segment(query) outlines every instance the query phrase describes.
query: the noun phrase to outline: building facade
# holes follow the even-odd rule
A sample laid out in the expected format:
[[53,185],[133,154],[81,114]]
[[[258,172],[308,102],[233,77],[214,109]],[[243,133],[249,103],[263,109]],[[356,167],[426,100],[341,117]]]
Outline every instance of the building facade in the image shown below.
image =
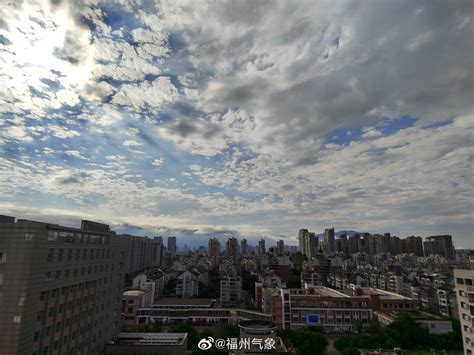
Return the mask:
[[18,354],[102,354],[106,343],[114,339],[118,334],[120,327],[122,297],[124,278],[127,267],[126,249],[128,245],[123,240],[114,236],[107,225],[82,220],[81,228],[78,229],[2,216],[0,220],[0,349],[1,355]]
[[474,351],[474,328],[473,324],[474,320],[474,269],[454,269],[455,287],[458,303],[459,319],[461,323],[461,327],[463,340],[464,354],[467,355],[472,355]]
[[220,301],[222,306],[227,307],[234,307],[239,305],[242,299],[242,280],[240,276],[234,276],[228,275],[230,276],[225,276],[221,278],[220,283]]

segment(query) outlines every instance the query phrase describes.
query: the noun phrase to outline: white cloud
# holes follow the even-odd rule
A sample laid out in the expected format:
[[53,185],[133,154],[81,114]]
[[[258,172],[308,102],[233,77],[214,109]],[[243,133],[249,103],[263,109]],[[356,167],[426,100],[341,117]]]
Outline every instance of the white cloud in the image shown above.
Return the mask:
[[0,134],[4,136],[4,137],[8,139],[12,139],[20,141],[30,142],[33,140],[32,137],[27,134],[27,130],[25,126],[21,125],[17,125],[19,126],[12,126],[2,129],[3,132]]
[[68,150],[64,151],[64,155],[65,153],[66,155],[80,159],[86,159],[81,153],[80,151],[74,150]]
[[374,138],[383,136],[383,133],[379,130],[373,127],[365,127],[361,130],[363,131],[362,137],[365,138]]
[[125,140],[122,144],[123,146],[128,147],[137,147],[142,145],[142,143],[132,140]]
[[164,165],[164,159],[160,158],[159,159],[155,159],[150,163],[154,166],[159,169],[160,168]]
[[62,139],[71,138],[76,136],[80,136],[80,135],[79,131],[71,130],[63,126],[57,125],[48,125],[47,127],[53,136]]
[[169,77],[159,77],[151,82],[142,82],[138,84],[125,84],[121,86],[119,91],[113,97],[112,102],[116,104],[134,107],[135,108],[143,108],[146,103],[152,107],[165,108],[162,106],[166,103],[172,102],[178,98],[178,91],[171,82]]

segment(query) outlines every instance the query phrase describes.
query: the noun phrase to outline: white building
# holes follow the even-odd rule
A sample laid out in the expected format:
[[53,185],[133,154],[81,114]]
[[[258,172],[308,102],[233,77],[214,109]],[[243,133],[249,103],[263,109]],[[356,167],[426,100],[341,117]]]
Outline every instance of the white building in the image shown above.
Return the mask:
[[474,269],[455,269],[454,272],[457,301],[463,339],[464,353],[466,355],[472,355],[474,351],[474,329],[473,325],[474,319]]
[[199,282],[197,277],[193,273],[186,271],[181,274],[177,277],[176,293],[177,297],[184,298],[188,298],[197,297],[199,292]]

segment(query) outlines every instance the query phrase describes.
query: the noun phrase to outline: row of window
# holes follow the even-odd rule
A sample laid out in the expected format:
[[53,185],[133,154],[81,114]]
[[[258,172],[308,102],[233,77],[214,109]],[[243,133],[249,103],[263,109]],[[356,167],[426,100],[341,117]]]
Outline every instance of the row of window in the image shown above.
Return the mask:
[[76,233],[67,231],[61,231],[49,230],[48,233],[48,241],[57,241],[77,243],[103,244],[107,244],[109,238],[105,236],[93,235],[80,233]]
[[[92,295],[82,297],[82,299],[77,297],[76,302],[70,300],[67,305],[67,310],[72,310],[75,304],[76,307],[83,306],[80,308],[87,308],[87,302],[91,302],[98,299]],[[48,317],[54,317],[58,314],[62,314],[66,309],[66,304],[60,304],[57,306],[49,307],[48,312]],[[38,312],[36,317],[37,321],[42,321],[44,318],[44,311]],[[105,309],[105,305],[103,302],[101,305],[97,305],[95,311],[97,312],[101,312]],[[93,306],[89,310],[90,315],[92,315],[94,311]],[[87,310],[82,312],[83,316],[87,315]],[[79,315],[80,320],[80,311],[75,315]],[[110,300],[107,304],[110,305]],[[75,316],[74,321],[77,320]],[[109,290],[109,294],[112,292]]]
[[473,285],[473,281],[472,278],[464,278],[466,279],[460,278],[456,278],[456,282],[457,284],[461,284],[471,286]]
[[[69,331],[69,327],[74,325],[71,324],[71,320],[69,317],[65,322],[59,321],[55,325],[51,326],[47,326],[47,327],[40,331],[36,331],[33,336],[33,341],[38,341],[41,335],[45,337],[49,337],[55,333],[59,333],[63,329],[67,332]],[[81,327],[80,328],[78,323],[81,319],[81,316],[75,319],[75,324],[79,329],[78,333],[81,335],[85,332],[90,331],[92,326],[96,327],[102,325],[104,318],[102,315],[99,319],[95,319],[93,323],[89,323]],[[76,331],[72,331],[72,338],[74,339]],[[109,318],[106,314],[105,320]],[[82,317],[83,321],[86,317]]]
[[55,261],[59,262],[63,261],[82,260],[94,260],[115,259],[118,254],[122,259],[124,256],[123,250],[117,253],[109,249],[58,249],[50,248],[48,252],[47,258],[47,262],[51,262]]
[[[75,284],[70,286],[66,286],[61,288],[56,288],[51,290],[44,291],[40,293],[40,300],[43,301],[50,297],[54,298],[60,295],[65,296],[68,292],[72,293],[83,290],[94,289],[99,286],[108,284],[107,277],[106,277],[95,280],[89,281],[83,283]],[[121,274],[117,275],[121,278]],[[112,281],[112,275],[111,277],[110,281]],[[109,293],[111,292],[109,288]],[[102,292],[105,293],[105,290]],[[92,291],[95,292],[95,290]]]
[[[53,274],[53,271],[46,271],[44,274],[44,281],[58,280],[62,278],[68,279],[70,276],[74,277],[94,274],[105,272],[112,271],[114,270],[114,264],[110,264],[110,269],[109,265],[93,266],[95,267],[90,266],[88,267],[76,268],[72,270],[70,269],[64,270],[64,274],[61,270],[56,270]],[[118,263],[118,270],[123,270],[123,263]]]

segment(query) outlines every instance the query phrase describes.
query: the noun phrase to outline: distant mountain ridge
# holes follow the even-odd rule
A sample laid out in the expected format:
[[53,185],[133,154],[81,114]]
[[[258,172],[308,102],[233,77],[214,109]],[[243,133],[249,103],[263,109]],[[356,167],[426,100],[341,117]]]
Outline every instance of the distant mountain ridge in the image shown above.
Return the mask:
[[[341,235],[345,234],[349,237],[351,237],[357,234],[362,234],[362,233],[357,231],[351,230],[343,230],[335,232],[335,235],[338,239]],[[321,234],[317,234],[318,239],[322,239],[324,238],[324,234],[322,232]]]

